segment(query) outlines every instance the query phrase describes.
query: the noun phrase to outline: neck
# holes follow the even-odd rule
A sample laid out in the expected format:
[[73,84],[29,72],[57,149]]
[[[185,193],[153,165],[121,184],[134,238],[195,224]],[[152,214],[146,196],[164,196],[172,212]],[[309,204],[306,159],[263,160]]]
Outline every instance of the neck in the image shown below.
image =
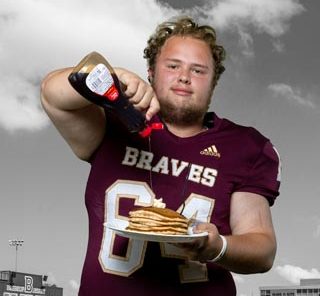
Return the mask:
[[198,134],[207,130],[208,128],[203,126],[202,124],[196,124],[187,126],[183,126],[175,124],[170,123],[166,123],[166,125],[169,131],[173,134],[179,137],[184,138],[194,136]]

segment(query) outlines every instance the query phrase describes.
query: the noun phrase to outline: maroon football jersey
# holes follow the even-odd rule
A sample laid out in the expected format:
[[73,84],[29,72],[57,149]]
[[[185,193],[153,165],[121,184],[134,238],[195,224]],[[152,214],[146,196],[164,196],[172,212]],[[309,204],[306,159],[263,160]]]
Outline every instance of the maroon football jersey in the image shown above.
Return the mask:
[[182,250],[171,244],[150,242],[125,238],[117,235],[103,224],[110,223],[126,226],[128,222],[128,212],[135,206],[150,206],[156,198],[162,198],[167,207],[180,212],[187,217],[192,217],[200,221],[214,223],[222,234],[231,234],[229,221],[230,211],[230,201],[232,193],[237,191],[258,193],[266,197],[271,206],[278,194],[279,184],[279,158],[270,141],[253,128],[240,126],[225,119],[220,119],[214,114],[208,112],[206,124],[211,127],[198,135],[186,138],[177,137],[166,129],[154,131],[149,139],[127,135],[109,124],[104,141],[91,159],[92,167],[86,190],[86,202],[89,218],[89,242],[83,270],[79,295],[97,296],[102,295],[216,295],[236,295],[235,285],[231,273],[213,263],[205,264],[197,262],[189,262]]

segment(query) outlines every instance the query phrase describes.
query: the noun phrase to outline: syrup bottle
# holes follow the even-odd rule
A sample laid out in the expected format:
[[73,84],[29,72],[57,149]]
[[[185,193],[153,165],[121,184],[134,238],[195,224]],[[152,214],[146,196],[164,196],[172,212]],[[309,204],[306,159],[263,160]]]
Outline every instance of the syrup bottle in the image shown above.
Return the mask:
[[138,133],[143,137],[149,136],[149,129],[146,123],[145,116],[132,105],[126,96],[121,90],[120,83],[113,69],[103,56],[96,52],[92,52],[83,58],[77,66],[73,70],[68,79],[70,83],[77,92],[90,101],[103,107],[107,113],[117,120],[131,133]]

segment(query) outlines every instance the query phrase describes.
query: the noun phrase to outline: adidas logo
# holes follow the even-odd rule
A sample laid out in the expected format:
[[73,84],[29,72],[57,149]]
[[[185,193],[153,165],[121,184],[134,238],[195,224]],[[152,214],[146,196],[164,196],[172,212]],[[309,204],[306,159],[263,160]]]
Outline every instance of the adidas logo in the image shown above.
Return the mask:
[[201,156],[202,155],[213,156],[218,158],[222,157],[221,156],[217,149],[215,145],[211,145],[210,147],[203,149],[205,150],[200,151]]

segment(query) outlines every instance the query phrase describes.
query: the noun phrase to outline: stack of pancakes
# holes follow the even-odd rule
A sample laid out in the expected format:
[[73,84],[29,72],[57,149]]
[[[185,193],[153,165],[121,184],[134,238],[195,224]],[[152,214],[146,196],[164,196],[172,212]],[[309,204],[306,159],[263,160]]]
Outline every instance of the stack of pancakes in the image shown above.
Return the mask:
[[177,212],[167,208],[147,207],[142,207],[137,209],[136,209],[129,212],[129,224],[126,230],[132,230],[136,231],[157,233],[178,235],[179,234],[188,234],[188,228],[189,220],[182,215]]

